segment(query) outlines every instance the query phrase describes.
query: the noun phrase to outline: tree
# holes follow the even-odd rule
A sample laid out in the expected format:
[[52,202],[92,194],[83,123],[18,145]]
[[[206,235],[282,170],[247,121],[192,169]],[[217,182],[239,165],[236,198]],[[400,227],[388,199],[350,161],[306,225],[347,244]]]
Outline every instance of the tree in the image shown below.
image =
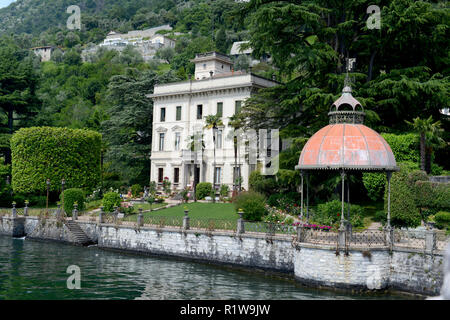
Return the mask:
[[[206,116],[205,120],[205,124],[206,123],[204,127],[207,129],[212,129],[213,135],[213,146],[214,154],[213,171],[214,181],[215,179],[215,175],[216,155],[216,134],[219,126],[223,126],[223,123],[220,116],[211,114],[211,115]],[[214,183],[214,187],[213,188],[215,192],[216,190],[216,183]],[[214,203],[215,201],[215,194],[214,192],[213,201]]]
[[163,48],[159,49],[156,53],[156,57],[160,59],[164,60],[169,64],[170,64],[175,54],[175,52],[173,48],[169,47],[165,48]]
[[26,124],[26,121],[32,117],[38,109],[38,100],[36,96],[36,90],[38,79],[36,72],[33,67],[32,61],[27,52],[20,49],[8,38],[4,38],[0,40],[0,111],[2,114],[0,117],[0,151],[4,156],[5,164],[11,164],[11,153],[9,145],[9,139],[16,129],[16,124]]
[[152,124],[153,102],[145,96],[153,91],[154,85],[158,83],[164,83],[178,80],[172,72],[159,75],[152,71],[138,71],[137,69],[129,68],[124,75],[113,76],[109,84],[107,94],[107,100],[111,105],[109,112],[110,118],[102,122],[101,128],[108,146],[105,156],[105,161],[111,161],[110,170],[118,172],[121,174],[123,180],[130,184],[138,183],[142,185],[147,185],[150,171],[150,165],[149,158],[151,149],[152,133]]
[[441,129],[441,125],[440,121],[433,122],[432,115],[426,119],[422,119],[418,117],[412,120],[413,122],[406,121],[420,136],[420,169],[427,172],[429,175],[431,171],[431,161],[433,150],[433,148],[437,148],[445,145],[445,141],[441,138],[443,129]]
[[439,109],[449,106],[448,93],[449,74],[447,55],[449,50],[448,33],[449,12],[440,0],[438,5],[423,1],[405,0],[381,1],[383,22],[380,30],[371,30],[366,27],[368,1],[311,1],[305,2],[291,1],[251,0],[243,12],[244,17],[250,21],[250,46],[254,49],[253,54],[258,58],[269,53],[283,83],[278,86],[261,90],[247,101],[241,115],[252,128],[284,128],[295,136],[309,136],[328,123],[327,113],[332,102],[339,97],[344,83],[346,58],[357,58],[356,68],[349,74],[353,82],[354,96],[364,105],[366,113],[366,123],[378,130],[386,132],[405,129],[404,121],[424,114],[430,114],[439,119]]
[[216,33],[215,42],[216,49],[220,52],[224,54],[227,54],[228,52],[228,40],[225,32],[225,28],[221,27]]

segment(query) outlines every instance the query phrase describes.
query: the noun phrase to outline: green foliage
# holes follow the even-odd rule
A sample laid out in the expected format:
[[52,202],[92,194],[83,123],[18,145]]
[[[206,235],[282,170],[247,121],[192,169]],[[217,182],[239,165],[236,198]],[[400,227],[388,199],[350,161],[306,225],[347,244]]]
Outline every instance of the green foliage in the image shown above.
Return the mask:
[[364,172],[363,175],[363,183],[368,193],[369,198],[375,201],[382,199],[384,192],[386,181],[386,174],[382,173],[376,173]]
[[430,181],[415,181],[415,186],[414,190],[416,203],[418,207],[424,208],[435,209],[435,211],[442,210],[450,210],[450,185],[443,183],[434,183]]
[[135,184],[131,186],[131,192],[134,198],[135,197],[139,197],[141,192],[143,192],[143,188],[139,184]]
[[[71,189],[64,190],[64,210],[68,216],[71,216],[74,208],[74,204],[76,201],[78,205],[77,210],[82,212],[85,208],[85,195],[82,189],[76,188],[69,188]],[[62,196],[60,196],[60,200],[62,201]]]
[[32,207],[36,207],[41,208],[46,207],[46,200],[47,200],[46,196],[39,196],[35,195],[29,197],[29,206]]
[[282,209],[286,209],[287,204],[288,205],[293,205],[301,202],[301,197],[300,193],[296,192],[288,192],[286,193],[275,193],[271,195],[270,196],[267,201],[268,205]]
[[[410,184],[409,177],[411,171],[408,166],[402,163],[399,163],[400,171],[393,173],[391,180],[391,225],[398,227],[411,227],[413,228],[419,226],[421,222],[421,216],[417,207],[416,207],[414,190]],[[384,211],[387,212],[387,187],[386,187],[384,199],[385,205]]]
[[229,194],[229,186],[225,184],[223,184],[220,186],[220,190],[219,193],[221,197],[227,197]]
[[253,221],[261,221],[262,217],[266,214],[266,210],[265,206],[266,202],[264,195],[257,192],[250,191],[240,193],[235,199],[234,204],[237,213],[241,208],[244,212],[243,217],[244,220]]
[[201,182],[196,185],[196,196],[197,200],[201,200],[205,198],[206,196],[210,196],[212,191],[212,184],[208,182]]
[[112,212],[114,211],[114,207],[120,207],[121,202],[121,198],[119,194],[115,192],[107,192],[109,193],[105,193],[104,196],[102,200],[102,206],[104,207],[104,211],[107,212]]
[[450,212],[446,211],[440,211],[435,214],[434,219],[436,223],[436,226],[441,229],[444,228],[449,228],[450,226]]
[[272,177],[263,176],[262,174],[257,171],[253,171],[250,175],[249,180],[249,184],[250,190],[257,191],[255,192],[261,193],[267,196],[269,196],[275,192],[278,188],[278,184],[276,180]]
[[397,135],[395,134],[383,133],[382,136],[390,146],[397,162],[404,162],[408,161],[413,162],[419,164],[420,157],[419,144],[419,135],[412,133]]
[[[342,203],[338,200],[334,200],[329,202],[318,205],[313,217],[314,221],[320,224],[328,225],[332,225],[340,222],[341,218]],[[350,222],[354,228],[363,227],[363,222],[362,218],[364,214],[362,206],[351,204],[350,207]],[[347,219],[348,204],[344,202],[344,218]]]
[[59,191],[60,183],[64,177],[68,186],[82,188],[91,191],[100,181],[100,169],[101,135],[93,131],[81,129],[74,130],[66,128],[33,127],[21,129],[14,134],[11,140],[12,160],[12,185],[14,192],[25,193],[42,192],[46,190],[46,180],[50,178],[51,184],[50,191]]

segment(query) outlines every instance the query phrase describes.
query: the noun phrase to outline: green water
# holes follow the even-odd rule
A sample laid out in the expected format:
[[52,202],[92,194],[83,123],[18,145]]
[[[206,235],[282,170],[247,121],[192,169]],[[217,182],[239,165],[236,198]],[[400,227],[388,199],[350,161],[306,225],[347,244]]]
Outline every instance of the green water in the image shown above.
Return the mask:
[[[368,296],[362,295],[350,295],[304,288],[294,281],[266,276],[262,274],[236,270],[198,263],[165,258],[131,255],[101,250],[94,246],[86,248],[50,242],[41,242],[24,239],[16,239],[0,236],[0,300],[9,299],[175,299],[187,299],[191,300],[204,299],[293,299],[301,300],[314,299],[400,299],[406,297],[387,295]],[[70,264],[79,266],[81,273],[81,290],[71,290],[67,288],[67,279],[71,275],[65,272]]]

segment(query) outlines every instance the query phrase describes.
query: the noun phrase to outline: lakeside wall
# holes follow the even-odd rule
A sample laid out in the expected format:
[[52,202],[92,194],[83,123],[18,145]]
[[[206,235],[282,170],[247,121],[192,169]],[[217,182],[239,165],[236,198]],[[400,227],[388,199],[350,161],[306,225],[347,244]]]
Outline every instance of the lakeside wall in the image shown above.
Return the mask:
[[[350,249],[347,256],[343,251],[336,255],[336,246],[315,245],[297,242],[295,236],[278,235],[269,237],[264,234],[246,233],[239,235],[229,232],[172,229],[167,227],[159,228],[110,225],[79,221],[78,224],[90,239],[97,243],[100,248],[147,254],[169,256],[227,265],[278,272],[291,276],[303,284],[316,286],[366,291],[394,289],[399,291],[434,296],[439,295],[443,280],[443,256],[441,252],[430,254],[414,249],[396,249],[391,252],[386,248]],[[53,240],[72,243],[73,239],[68,229],[63,225],[58,225],[54,222],[48,221],[44,224],[35,217],[18,218],[0,217],[0,234],[12,236],[26,236],[34,239]]]

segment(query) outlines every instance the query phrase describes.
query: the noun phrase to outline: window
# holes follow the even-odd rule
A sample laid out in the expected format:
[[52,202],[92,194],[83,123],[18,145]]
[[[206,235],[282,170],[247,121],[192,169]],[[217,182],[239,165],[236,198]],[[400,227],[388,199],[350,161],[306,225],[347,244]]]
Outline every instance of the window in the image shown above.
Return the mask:
[[180,121],[181,119],[181,108],[182,108],[181,106],[177,106],[176,109],[176,121]]
[[221,178],[222,168],[220,167],[215,167],[214,174],[214,184],[221,184]]
[[197,119],[202,119],[202,105],[197,105]]
[[181,133],[177,132],[175,134],[175,149],[176,151],[180,150],[180,141],[181,139],[180,134]]
[[158,168],[158,182],[161,183],[163,182],[164,170],[163,168]]
[[235,114],[239,113],[241,109],[241,107],[242,101],[235,101]]
[[217,105],[217,110],[216,114],[218,117],[222,117],[223,115],[223,102],[218,102]]
[[159,136],[159,151],[164,151],[164,141],[165,135],[164,133],[160,133]]
[[215,139],[215,145],[216,149],[221,149],[222,147],[222,139],[223,133],[222,129],[218,129],[217,132]]
[[179,168],[174,168],[174,183],[177,184],[179,183]]
[[160,119],[161,122],[165,122],[166,113],[166,109],[165,108],[161,108]]
[[235,184],[237,180],[240,176],[240,167],[233,167],[233,184]]

